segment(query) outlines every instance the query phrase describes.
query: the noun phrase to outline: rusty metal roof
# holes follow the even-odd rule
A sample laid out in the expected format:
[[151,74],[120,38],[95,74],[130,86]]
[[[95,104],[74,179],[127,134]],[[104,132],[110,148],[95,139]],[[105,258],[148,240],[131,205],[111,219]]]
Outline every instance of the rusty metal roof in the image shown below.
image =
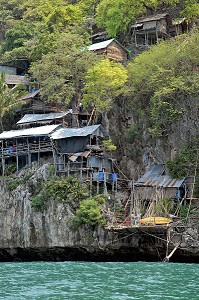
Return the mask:
[[161,164],[157,164],[159,165],[155,165],[151,166],[149,170],[140,178],[135,182],[135,186],[145,186],[150,187],[169,188],[178,188],[184,183],[185,179],[186,178],[178,179],[172,179],[169,175],[165,175],[165,166]]

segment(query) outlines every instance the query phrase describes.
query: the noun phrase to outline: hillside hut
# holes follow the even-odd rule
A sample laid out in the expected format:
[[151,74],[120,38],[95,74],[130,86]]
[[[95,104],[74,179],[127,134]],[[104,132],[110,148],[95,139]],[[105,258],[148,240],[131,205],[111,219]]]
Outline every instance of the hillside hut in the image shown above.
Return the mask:
[[30,114],[30,113],[35,114],[39,114],[55,112],[61,112],[63,111],[63,107],[60,104],[56,103],[47,103],[41,100],[40,95],[40,89],[33,89],[32,91],[21,97],[21,101],[25,102],[25,103],[22,107],[19,112],[21,116],[25,114],[25,113]]
[[104,170],[106,172],[111,172],[112,168],[112,161],[106,158],[103,151],[100,146],[100,143],[104,136],[102,129],[100,124],[96,125],[88,126],[81,128],[61,128],[52,134],[51,138],[54,144],[55,154],[54,159],[55,165],[57,172],[61,174],[65,174],[69,176],[70,174],[79,173],[81,178],[86,177],[86,178],[90,177],[90,173],[96,172]]
[[175,201],[179,201],[186,196],[187,190],[186,182],[186,178],[178,179],[172,179],[167,173],[164,165],[160,164],[156,165],[152,165],[146,173],[134,183],[135,198],[141,200],[146,200],[148,201],[156,199],[162,199],[163,197],[167,197]]
[[50,135],[61,126],[59,125],[47,125],[45,126],[25,129],[17,130],[5,131],[0,134],[0,138],[1,146],[0,156],[2,164],[2,175],[6,174],[5,173],[5,167],[10,163],[16,163],[16,169],[17,171],[27,164],[30,168],[32,162],[36,160],[39,162],[41,156],[50,154],[52,157],[53,149],[52,144],[50,139]]
[[115,39],[111,39],[104,41],[90,45],[88,48],[89,51],[92,51],[99,55],[104,55],[108,57],[111,60],[119,62],[125,62],[127,59],[127,54],[125,48]]
[[15,86],[16,85],[20,85],[29,86],[29,81],[28,77],[23,75],[24,74],[19,74],[19,72],[17,68],[12,66],[0,65],[0,73],[4,72],[5,74],[5,81],[8,86],[9,87],[11,88]]
[[164,13],[162,14],[158,14],[137,19],[136,23],[131,26],[132,32],[133,42],[136,46],[143,45],[147,47],[158,42],[159,39],[164,39],[169,37],[169,29],[171,25],[172,27],[172,21],[168,13]]

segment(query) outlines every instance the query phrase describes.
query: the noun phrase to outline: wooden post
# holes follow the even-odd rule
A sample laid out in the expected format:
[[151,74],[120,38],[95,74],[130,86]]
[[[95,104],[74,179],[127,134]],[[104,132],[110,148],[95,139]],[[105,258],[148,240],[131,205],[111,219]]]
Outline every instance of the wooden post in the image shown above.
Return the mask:
[[99,194],[99,181],[97,181],[97,194]]
[[90,189],[89,192],[91,198],[92,195],[92,172],[90,172]]
[[104,194],[107,194],[107,190],[106,177],[107,173],[105,171],[104,174]]
[[27,137],[27,139],[28,153],[28,166],[31,167],[31,156],[29,142]]
[[18,152],[18,148],[17,137],[16,140],[16,159],[17,169],[17,173],[19,170],[19,161]]
[[38,158],[38,166],[40,163],[40,152],[41,148],[40,141],[40,135],[39,138],[39,145]]
[[5,163],[4,154],[3,141],[2,142],[2,174],[4,177],[5,173]]
[[130,223],[132,226],[132,215],[133,207],[134,193],[134,180],[132,180],[131,183],[131,188],[130,203]]
[[158,32],[156,28],[156,40],[158,44]]
[[83,171],[82,173],[83,163],[83,157],[81,157],[80,171],[80,181],[82,181],[83,177]]
[[57,168],[56,163],[56,153],[54,149],[54,147],[52,151],[53,153],[53,160],[55,171],[56,173],[57,171],[57,169],[56,166]]
[[68,165],[67,163],[68,168],[67,173],[69,174],[67,174],[69,178],[70,174],[70,161],[68,161]]

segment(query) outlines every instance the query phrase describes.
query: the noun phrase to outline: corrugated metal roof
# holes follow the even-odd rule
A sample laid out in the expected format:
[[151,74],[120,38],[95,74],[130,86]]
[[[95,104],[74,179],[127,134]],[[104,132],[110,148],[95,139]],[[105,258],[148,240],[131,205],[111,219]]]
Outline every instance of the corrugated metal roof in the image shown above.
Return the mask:
[[165,168],[163,164],[156,164],[158,165],[154,165],[150,166],[149,170],[140,178],[139,178],[137,182],[140,183],[145,182],[148,178],[152,178],[162,175],[165,170]]
[[93,51],[106,48],[106,47],[112,43],[115,39],[110,39],[108,40],[94,44],[93,44],[89,46],[88,45],[88,50],[91,51]]
[[68,112],[59,112],[61,113],[56,113],[40,114],[26,114],[22,119],[17,122],[17,124],[22,125],[20,124],[31,123],[42,121],[50,121],[56,119],[62,118],[68,114]]
[[29,93],[21,97],[20,100],[25,100],[34,98],[39,92],[41,90],[36,90],[36,91]]
[[52,132],[60,127],[60,125],[45,125],[47,126],[43,126],[32,128],[17,130],[5,131],[0,134],[0,140],[7,139],[11,139],[16,137],[20,137],[25,136],[23,137],[33,136],[37,136],[48,135],[52,133]]
[[72,137],[85,136],[87,136],[92,134],[101,126],[99,123],[98,125],[94,125],[81,128],[61,128],[55,132],[51,135],[51,138],[55,140],[60,139]]
[[135,183],[136,186],[146,186],[150,187],[169,188],[178,188],[182,185],[185,180],[185,178],[180,179],[172,179],[170,176],[166,175],[162,175],[165,170],[165,169],[164,165],[158,164],[160,165],[155,165],[151,166],[149,170],[140,178]]
[[170,15],[167,13],[161,13],[163,14],[158,14],[149,16],[143,17],[137,19],[136,23],[140,23],[145,22],[158,20],[162,19]]

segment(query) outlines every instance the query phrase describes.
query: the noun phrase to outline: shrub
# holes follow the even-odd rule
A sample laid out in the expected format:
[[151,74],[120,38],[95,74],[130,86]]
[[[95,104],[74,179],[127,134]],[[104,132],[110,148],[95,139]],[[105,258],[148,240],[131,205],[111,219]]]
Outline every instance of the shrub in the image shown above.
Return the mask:
[[14,191],[21,183],[22,185],[22,180],[18,178],[14,178],[9,180],[6,182],[7,189],[10,191]]
[[107,199],[107,197],[103,195],[98,195],[91,198],[84,200],[83,199],[80,203],[80,207],[76,210],[76,215],[73,220],[73,225],[77,228],[83,224],[87,224],[92,226],[97,225],[105,225],[106,223],[102,211],[102,206],[105,202]]
[[125,135],[125,140],[130,143],[136,142],[135,141],[136,137],[140,134],[140,130],[137,124],[132,124],[128,129]]
[[105,140],[102,142],[103,146],[106,151],[115,151],[117,147],[112,143],[112,140],[108,139],[110,140]]
[[12,164],[5,165],[5,169],[4,174],[6,176],[8,176],[16,172],[16,164],[12,163]]
[[68,176],[70,177],[54,177],[47,181],[44,187],[45,192],[49,197],[53,197],[56,200],[60,202],[70,203],[73,200],[77,202],[81,200],[87,196],[87,195],[84,190],[82,185],[78,182],[77,178],[73,176]]
[[46,195],[45,197],[44,193],[40,193],[42,194],[39,194],[35,196],[33,196],[31,200],[32,202],[32,206],[35,210],[36,211],[43,211],[46,207],[45,203],[46,199]]

